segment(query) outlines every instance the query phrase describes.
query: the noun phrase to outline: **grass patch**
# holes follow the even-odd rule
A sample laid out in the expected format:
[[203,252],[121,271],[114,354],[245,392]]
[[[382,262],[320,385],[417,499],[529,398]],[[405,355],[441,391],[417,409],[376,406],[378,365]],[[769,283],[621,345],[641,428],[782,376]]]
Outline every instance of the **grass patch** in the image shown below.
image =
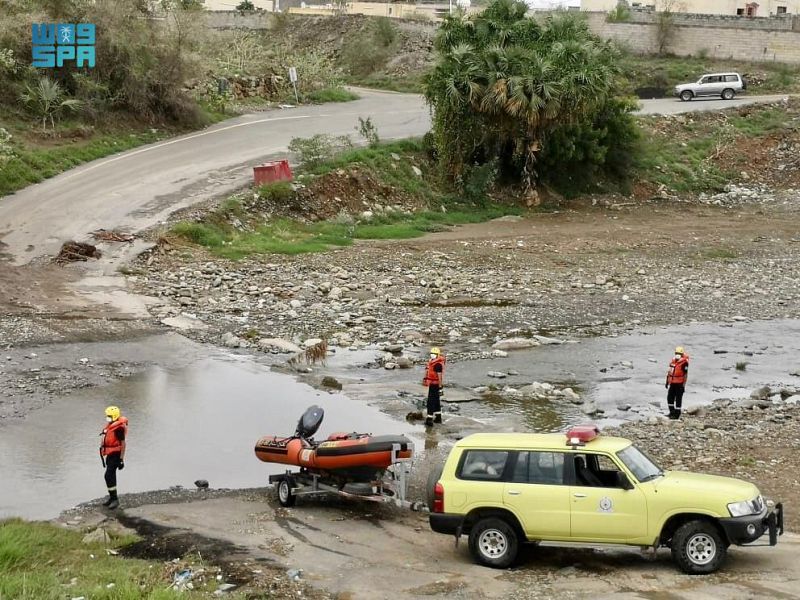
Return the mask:
[[485,221],[509,214],[521,214],[521,208],[489,205],[480,207],[462,206],[455,210],[445,212],[427,211],[411,214],[393,213],[377,216],[369,220],[351,222],[326,221],[314,223],[305,223],[290,219],[279,219],[261,226],[252,232],[240,232],[218,224],[181,222],[172,227],[172,233],[192,243],[206,247],[216,255],[234,260],[238,260],[250,255],[281,254],[292,255],[325,251],[333,248],[351,245],[355,239],[371,240],[411,239],[430,233],[445,230],[452,226]]
[[355,86],[405,93],[414,93],[419,94],[423,93],[424,88],[423,81],[423,74],[411,74],[404,76],[398,77],[381,74],[373,74],[360,77],[352,76],[348,78],[348,83]]
[[[166,600],[200,596],[210,590],[178,593],[167,589],[168,584],[160,564],[109,555],[106,551],[107,544],[99,543],[83,544],[81,533],[46,523],[31,523],[13,519],[0,522],[0,598],[20,600],[61,600],[65,598],[82,597],[103,600],[153,599]],[[130,543],[135,540],[112,538],[108,546],[115,548]]]
[[702,253],[703,258],[710,260],[730,260],[738,258],[738,253],[730,248],[719,247],[705,249]]
[[747,367],[748,363],[744,361],[738,361],[740,362],[736,362],[735,369],[738,371],[745,371]]
[[316,103],[343,102],[347,102],[357,100],[361,97],[355,93],[342,87],[332,87],[313,91],[307,94],[304,99],[309,102]]

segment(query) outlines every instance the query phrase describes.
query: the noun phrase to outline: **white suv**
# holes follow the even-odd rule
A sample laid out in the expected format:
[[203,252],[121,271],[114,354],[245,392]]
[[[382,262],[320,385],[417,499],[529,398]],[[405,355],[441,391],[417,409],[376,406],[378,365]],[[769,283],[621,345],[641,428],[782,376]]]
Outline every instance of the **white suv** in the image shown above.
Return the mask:
[[746,83],[739,73],[718,73],[704,75],[695,83],[682,84],[675,87],[675,95],[679,97],[682,101],[689,101],[696,97],[707,96],[719,96],[726,100],[730,100],[734,98],[737,92],[743,92],[746,88]]

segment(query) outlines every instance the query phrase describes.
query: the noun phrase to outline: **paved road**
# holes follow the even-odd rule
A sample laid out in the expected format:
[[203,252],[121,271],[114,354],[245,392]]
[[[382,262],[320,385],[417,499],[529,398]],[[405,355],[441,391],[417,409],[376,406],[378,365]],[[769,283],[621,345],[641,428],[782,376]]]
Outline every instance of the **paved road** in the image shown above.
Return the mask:
[[641,108],[637,113],[642,114],[677,114],[695,112],[719,110],[752,104],[766,103],[780,101],[788,97],[784,95],[746,96],[737,97],[730,101],[714,98],[702,98],[687,102],[682,102],[676,98],[645,100],[641,102]]
[[[295,137],[308,137],[316,133],[353,134],[359,117],[371,117],[384,139],[422,135],[428,130],[430,122],[428,110],[420,96],[359,90],[363,98],[354,102],[307,107],[241,116],[203,131],[141,148],[86,164],[0,200],[0,247],[11,256],[16,264],[23,264],[39,256],[55,254],[64,240],[85,239],[88,233],[99,228],[139,231],[163,220],[174,210],[230,191],[246,183],[251,176],[251,167],[266,158],[283,155],[290,140]],[[644,101],[641,113],[648,114],[711,110],[754,102],[773,101],[781,96],[740,98],[733,101],[701,100],[685,103],[672,99]]]

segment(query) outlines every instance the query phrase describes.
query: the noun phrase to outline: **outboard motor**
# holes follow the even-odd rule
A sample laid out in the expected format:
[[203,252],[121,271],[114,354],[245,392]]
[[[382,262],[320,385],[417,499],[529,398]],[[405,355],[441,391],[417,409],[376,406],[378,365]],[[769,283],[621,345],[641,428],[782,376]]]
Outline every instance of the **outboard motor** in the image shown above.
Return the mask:
[[320,426],[324,417],[324,409],[315,405],[308,408],[299,420],[295,434],[295,436],[308,440],[316,433]]

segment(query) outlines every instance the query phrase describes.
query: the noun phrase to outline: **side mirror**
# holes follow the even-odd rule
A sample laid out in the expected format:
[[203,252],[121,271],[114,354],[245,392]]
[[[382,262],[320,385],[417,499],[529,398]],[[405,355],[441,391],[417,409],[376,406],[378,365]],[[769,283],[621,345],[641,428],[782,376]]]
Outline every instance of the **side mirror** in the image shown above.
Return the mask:
[[621,471],[617,471],[617,487],[627,490],[635,489],[633,485],[625,473]]

